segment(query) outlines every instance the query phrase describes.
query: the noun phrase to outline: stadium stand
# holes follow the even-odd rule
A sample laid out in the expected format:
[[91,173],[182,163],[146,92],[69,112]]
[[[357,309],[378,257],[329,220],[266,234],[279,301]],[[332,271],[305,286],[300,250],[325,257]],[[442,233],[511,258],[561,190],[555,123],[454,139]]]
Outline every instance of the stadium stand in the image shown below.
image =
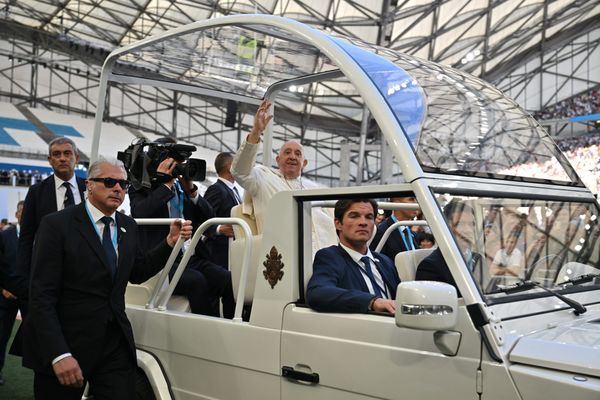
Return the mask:
[[598,89],[594,89],[585,93],[563,100],[556,104],[546,108],[543,110],[533,113],[534,118],[538,120],[542,120],[561,119],[579,116],[582,116],[600,113],[600,95]]

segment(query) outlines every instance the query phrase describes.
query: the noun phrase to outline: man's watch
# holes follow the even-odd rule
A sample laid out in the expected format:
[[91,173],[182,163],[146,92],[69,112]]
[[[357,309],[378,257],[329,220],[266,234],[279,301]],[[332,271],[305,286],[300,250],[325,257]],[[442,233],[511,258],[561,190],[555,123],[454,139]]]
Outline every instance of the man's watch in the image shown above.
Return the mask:
[[379,297],[375,296],[377,297],[372,298],[370,302],[369,301],[368,310],[371,311],[375,311],[373,307],[374,307],[374,304],[377,299],[379,299]]

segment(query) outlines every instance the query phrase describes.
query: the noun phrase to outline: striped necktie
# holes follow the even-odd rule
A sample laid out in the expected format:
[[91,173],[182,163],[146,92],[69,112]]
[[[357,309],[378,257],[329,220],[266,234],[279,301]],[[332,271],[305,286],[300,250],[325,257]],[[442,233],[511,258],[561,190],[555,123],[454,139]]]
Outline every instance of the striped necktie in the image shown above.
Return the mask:
[[62,187],[63,185],[66,189],[63,205],[63,209],[71,206],[75,205],[73,192],[72,191],[71,186],[69,182],[63,182]]

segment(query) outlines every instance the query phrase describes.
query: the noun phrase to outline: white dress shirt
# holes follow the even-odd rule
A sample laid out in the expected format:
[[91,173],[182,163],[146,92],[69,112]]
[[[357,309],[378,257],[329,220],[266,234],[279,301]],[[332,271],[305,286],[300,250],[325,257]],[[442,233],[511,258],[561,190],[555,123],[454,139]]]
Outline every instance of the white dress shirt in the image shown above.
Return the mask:
[[55,175],[54,174],[55,189],[57,205],[57,211],[63,210],[64,206],[64,202],[67,189],[63,185],[64,182],[68,182],[70,184],[73,195],[74,203],[76,205],[82,202],[80,193],[75,174],[67,181],[64,181]]

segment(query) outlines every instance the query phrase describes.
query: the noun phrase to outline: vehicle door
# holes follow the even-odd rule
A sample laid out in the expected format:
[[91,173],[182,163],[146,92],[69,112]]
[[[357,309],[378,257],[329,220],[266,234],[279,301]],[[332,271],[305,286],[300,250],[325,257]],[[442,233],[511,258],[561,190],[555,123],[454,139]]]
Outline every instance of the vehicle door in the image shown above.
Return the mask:
[[[284,315],[281,351],[282,367],[298,373],[295,379],[282,378],[282,399],[348,399],[371,398],[402,399],[413,398],[437,400],[441,398],[476,399],[476,377],[481,349],[480,338],[471,321],[464,305],[460,306],[457,328],[452,332],[439,333],[396,327],[394,317],[374,314],[349,314],[319,313],[307,307],[290,304],[286,309]],[[447,339],[459,341],[455,355],[444,355],[437,345],[445,334]]]

